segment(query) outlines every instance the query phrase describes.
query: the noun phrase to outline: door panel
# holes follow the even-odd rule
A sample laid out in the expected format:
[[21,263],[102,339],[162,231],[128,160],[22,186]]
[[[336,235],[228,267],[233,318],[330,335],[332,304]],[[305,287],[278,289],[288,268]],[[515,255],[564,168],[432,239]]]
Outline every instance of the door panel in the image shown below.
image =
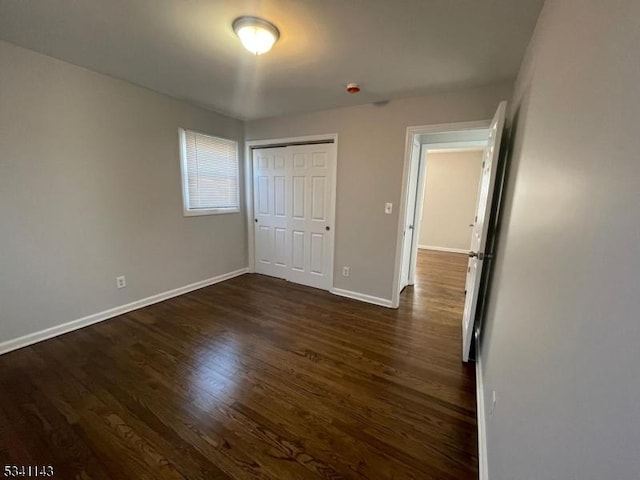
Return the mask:
[[298,264],[290,273],[289,279],[294,282],[319,288],[329,289],[333,272],[331,263],[332,251],[333,228],[331,215],[333,211],[333,174],[335,163],[334,146],[329,144],[297,146],[288,147],[293,157],[292,166],[293,189],[292,208],[297,214],[292,216],[290,223],[292,229],[304,233],[302,249],[302,264]]
[[403,243],[401,271],[400,283],[399,286],[401,291],[408,285],[414,285],[413,273],[413,269],[411,265],[412,257],[412,250],[416,231],[414,227],[415,222],[417,186],[417,182],[419,167],[421,146],[419,142],[415,141],[412,146],[411,159],[409,174],[406,208]]
[[274,230],[274,260],[276,265],[287,268],[287,256],[288,258],[287,249],[287,234],[286,229],[277,226]]
[[305,232],[297,230],[293,230],[292,233],[292,260],[291,269],[297,271],[304,272],[304,257]]
[[274,215],[280,217],[286,217],[286,176],[275,176],[274,180],[275,210]]
[[316,274],[322,275],[324,272],[323,263],[324,265],[324,234],[320,233],[312,233],[311,236],[310,261],[310,272]]
[[326,168],[327,166],[327,158],[328,156],[326,152],[315,152],[312,156],[312,166],[315,167],[322,168]]
[[311,216],[312,220],[322,222],[326,221],[325,211],[326,207],[326,197],[328,192],[326,190],[326,177],[313,177],[311,183],[312,187],[311,200]]
[[292,182],[293,180],[293,188],[292,203],[293,217],[300,220],[304,220],[305,210],[305,176],[294,176]]
[[476,211],[475,223],[472,231],[471,248],[466,281],[466,296],[462,323],[463,339],[462,351],[463,361],[468,361],[472,338],[483,266],[486,259],[486,254],[485,250],[489,226],[489,215],[491,211],[499,153],[506,112],[506,102],[501,102],[491,123],[489,141],[484,153]]
[[286,278],[286,271],[289,265],[288,256],[287,194],[286,175],[286,148],[275,148],[271,149],[254,150],[253,157],[254,182],[255,248],[255,272],[280,278]]
[[306,155],[303,153],[293,153],[293,167],[296,168],[305,168],[306,164]]
[[256,196],[258,199],[258,204],[256,210],[259,214],[268,215],[269,213],[269,182],[270,180],[268,176],[260,176],[258,179]]
[[265,268],[267,268],[271,265],[272,259],[272,229],[268,226],[259,226],[256,235],[258,248],[256,254],[256,261]]

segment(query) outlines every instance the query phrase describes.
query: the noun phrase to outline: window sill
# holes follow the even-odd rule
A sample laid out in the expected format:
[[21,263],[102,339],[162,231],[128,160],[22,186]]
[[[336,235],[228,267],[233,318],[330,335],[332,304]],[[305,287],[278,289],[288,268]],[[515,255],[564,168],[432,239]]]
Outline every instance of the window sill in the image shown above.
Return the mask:
[[183,210],[183,216],[188,217],[197,216],[214,215],[236,213],[240,213],[240,208],[220,208],[218,209],[210,209],[188,210]]

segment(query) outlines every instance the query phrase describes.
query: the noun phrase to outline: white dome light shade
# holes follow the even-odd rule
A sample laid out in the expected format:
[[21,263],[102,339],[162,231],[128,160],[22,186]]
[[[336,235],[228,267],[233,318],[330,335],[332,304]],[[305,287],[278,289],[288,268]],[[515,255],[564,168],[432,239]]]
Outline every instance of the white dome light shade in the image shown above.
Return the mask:
[[255,55],[260,55],[269,51],[272,47],[279,37],[279,31],[274,25],[262,19],[254,17],[239,17],[233,23],[233,28],[240,39],[244,47],[249,51]]

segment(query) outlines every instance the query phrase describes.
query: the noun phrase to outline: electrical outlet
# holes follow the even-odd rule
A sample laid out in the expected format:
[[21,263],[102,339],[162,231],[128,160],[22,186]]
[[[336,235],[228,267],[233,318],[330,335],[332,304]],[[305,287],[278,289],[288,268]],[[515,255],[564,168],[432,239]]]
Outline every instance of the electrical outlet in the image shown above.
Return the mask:
[[346,266],[343,266],[342,275],[345,277],[349,277],[350,275],[350,267]]
[[118,289],[125,288],[126,286],[126,280],[125,276],[120,276],[116,277],[116,285]]
[[391,203],[386,203],[385,206],[385,214],[391,214],[393,209],[393,204]]

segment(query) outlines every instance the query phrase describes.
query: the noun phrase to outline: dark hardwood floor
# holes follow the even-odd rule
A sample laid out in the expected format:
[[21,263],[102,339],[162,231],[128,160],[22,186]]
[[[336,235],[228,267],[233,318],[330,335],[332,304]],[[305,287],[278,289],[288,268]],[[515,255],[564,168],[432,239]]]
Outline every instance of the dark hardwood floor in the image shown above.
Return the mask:
[[396,311],[341,298],[324,292],[257,275],[246,275],[0,356],[0,465],[54,465],[56,479],[112,479],[417,479],[460,480],[477,478],[477,443],[474,368],[460,362],[460,332],[466,259],[464,255],[420,251],[418,284],[403,291],[401,308]]

